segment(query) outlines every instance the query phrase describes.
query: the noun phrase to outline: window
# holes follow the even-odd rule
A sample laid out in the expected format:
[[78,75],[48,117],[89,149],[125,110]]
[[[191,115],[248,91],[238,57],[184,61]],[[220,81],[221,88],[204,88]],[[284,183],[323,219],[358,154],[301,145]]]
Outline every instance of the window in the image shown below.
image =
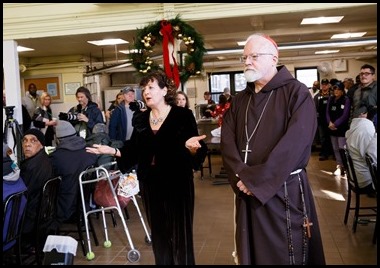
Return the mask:
[[234,95],[239,92],[245,89],[246,85],[246,81],[243,72],[229,72],[227,73],[210,73],[208,74],[209,80],[209,87],[211,92],[212,98],[215,102],[219,102],[219,95],[222,94],[225,87],[229,87],[231,91],[231,94]]
[[317,67],[306,67],[302,68],[295,68],[295,78],[306,85],[309,89],[310,88],[313,86],[313,82],[315,81],[319,81],[319,75]]

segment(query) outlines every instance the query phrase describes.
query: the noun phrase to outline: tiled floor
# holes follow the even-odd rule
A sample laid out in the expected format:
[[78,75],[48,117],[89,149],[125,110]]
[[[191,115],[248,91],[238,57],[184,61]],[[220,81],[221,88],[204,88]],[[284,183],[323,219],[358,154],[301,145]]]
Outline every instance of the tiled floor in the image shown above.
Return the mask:
[[[318,161],[318,152],[314,152],[307,168],[316,203],[327,264],[332,265],[377,265],[377,246],[371,243],[375,225],[371,223],[367,225],[359,224],[356,233],[352,233],[352,211],[347,226],[343,225],[343,220],[346,202],[346,179],[342,177],[335,177],[331,174],[335,169],[336,163],[332,160]],[[194,235],[196,258],[196,263],[200,265],[230,265],[234,264],[231,254],[234,248],[233,229],[233,194],[229,185],[212,185],[214,178],[208,175],[208,170],[205,170],[205,178],[201,181],[199,172],[195,174],[196,196],[194,227]],[[91,245],[96,257],[88,262],[83,255],[79,245],[74,261],[74,265],[122,265],[126,264],[139,265],[145,265],[154,264],[153,254],[150,246],[146,244],[144,229],[132,202],[128,206],[130,218],[127,222],[133,245],[140,253],[139,261],[132,263],[127,260],[127,252],[132,248],[128,240],[120,219],[117,217],[117,226],[113,228],[110,215],[106,215],[108,223],[109,238],[113,245],[109,248],[103,248],[102,218],[93,220],[97,226],[97,232],[100,242],[99,246]],[[213,172],[219,172],[221,165],[220,155],[212,155]],[[376,199],[364,197],[364,202],[376,203]],[[138,200],[140,209],[144,211],[140,200]]]

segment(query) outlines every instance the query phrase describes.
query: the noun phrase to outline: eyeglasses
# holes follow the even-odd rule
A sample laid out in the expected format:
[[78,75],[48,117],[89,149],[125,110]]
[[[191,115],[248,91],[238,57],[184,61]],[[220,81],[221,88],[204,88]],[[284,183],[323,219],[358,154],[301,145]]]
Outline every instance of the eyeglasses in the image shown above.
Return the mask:
[[360,76],[367,76],[372,75],[375,73],[366,72],[362,72],[364,73],[360,73]]
[[246,55],[240,56],[240,61],[243,63],[245,63],[247,59],[253,60],[255,61],[257,60],[259,56],[265,55],[269,55],[273,56],[273,54],[267,53],[258,53],[254,54],[251,54],[247,56]]
[[29,139],[27,138],[23,138],[22,142],[25,143],[29,142],[34,145],[38,143],[40,141],[37,139],[33,138]]

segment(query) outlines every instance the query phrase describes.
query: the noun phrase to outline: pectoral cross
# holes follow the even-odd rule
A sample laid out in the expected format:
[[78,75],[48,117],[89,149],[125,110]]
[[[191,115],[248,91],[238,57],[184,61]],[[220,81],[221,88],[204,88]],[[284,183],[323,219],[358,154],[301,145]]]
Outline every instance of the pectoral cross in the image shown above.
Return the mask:
[[311,238],[311,235],[310,226],[314,225],[313,224],[311,221],[310,223],[307,217],[305,220],[304,218],[304,222],[303,227],[307,228],[306,229],[307,234],[308,238]]
[[244,163],[247,163],[247,159],[248,153],[251,153],[252,151],[248,149],[249,144],[247,141],[245,149],[242,150],[243,153],[245,153]]

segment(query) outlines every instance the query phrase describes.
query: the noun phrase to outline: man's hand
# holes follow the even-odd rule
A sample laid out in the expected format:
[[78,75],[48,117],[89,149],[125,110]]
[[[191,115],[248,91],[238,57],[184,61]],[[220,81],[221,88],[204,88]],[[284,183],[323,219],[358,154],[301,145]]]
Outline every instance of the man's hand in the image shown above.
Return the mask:
[[237,183],[238,184],[236,184],[240,191],[244,192],[245,194],[253,196],[253,193],[249,191],[249,190],[240,179]]

